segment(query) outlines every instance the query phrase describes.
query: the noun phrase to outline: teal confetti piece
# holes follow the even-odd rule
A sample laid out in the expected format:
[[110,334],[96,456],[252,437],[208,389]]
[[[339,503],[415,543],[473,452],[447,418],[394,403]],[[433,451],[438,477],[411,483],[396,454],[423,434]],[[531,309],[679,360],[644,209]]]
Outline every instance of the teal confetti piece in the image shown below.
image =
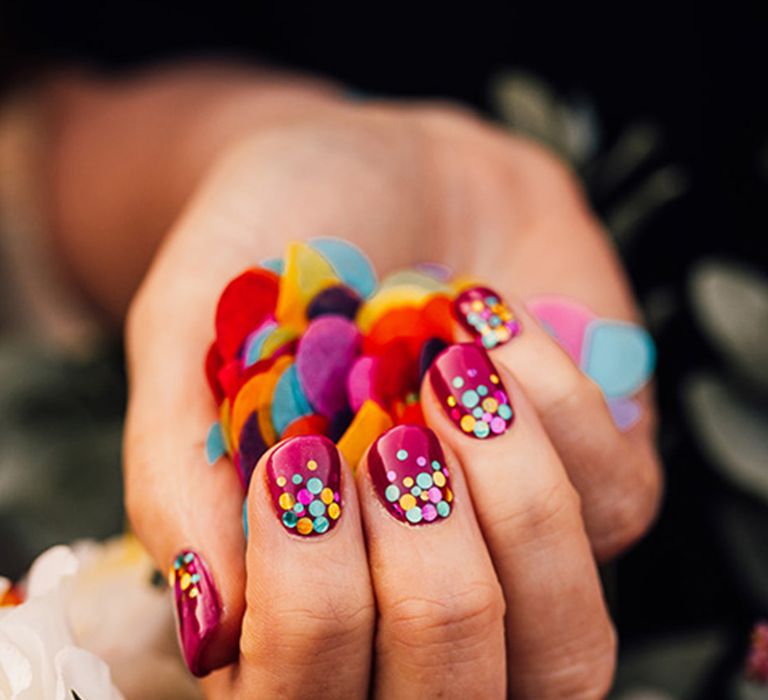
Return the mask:
[[210,426],[206,440],[206,458],[210,466],[215,464],[226,452],[223,436],[220,424],[217,420]]

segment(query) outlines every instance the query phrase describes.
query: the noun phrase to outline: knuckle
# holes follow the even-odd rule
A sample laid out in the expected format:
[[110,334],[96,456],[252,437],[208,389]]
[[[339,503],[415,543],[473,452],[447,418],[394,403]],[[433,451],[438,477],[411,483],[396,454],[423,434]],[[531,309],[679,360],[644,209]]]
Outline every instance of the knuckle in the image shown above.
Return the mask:
[[373,602],[369,597],[326,597],[314,598],[311,603],[304,606],[277,607],[265,606],[258,610],[249,603],[243,628],[247,630],[260,630],[262,634],[244,633],[241,642],[241,653],[247,661],[262,660],[272,658],[287,666],[305,666],[310,658],[314,664],[322,665],[349,652],[363,647],[366,639],[371,639],[375,614]]
[[490,524],[489,528],[500,532],[514,533],[514,539],[510,538],[510,542],[522,543],[541,540],[558,534],[572,527],[580,516],[581,502],[577,492],[565,477],[553,478],[546,483],[537,484],[531,488],[519,491],[516,495],[514,505],[506,501],[490,511],[498,513]]
[[421,659],[442,658],[451,653],[459,643],[464,647],[478,646],[493,628],[502,624],[505,613],[504,599],[498,581],[488,582],[476,582],[466,586],[463,590],[440,599],[421,596],[410,596],[401,598],[393,603],[384,615],[390,638],[394,644],[407,648]]

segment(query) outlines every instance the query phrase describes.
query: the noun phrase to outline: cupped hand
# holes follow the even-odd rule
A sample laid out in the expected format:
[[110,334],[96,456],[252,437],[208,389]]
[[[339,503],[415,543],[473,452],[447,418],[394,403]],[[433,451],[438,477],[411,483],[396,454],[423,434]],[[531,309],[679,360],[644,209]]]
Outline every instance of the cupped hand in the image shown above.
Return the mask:
[[[601,393],[526,311],[522,300],[538,294],[561,294],[580,300],[602,316],[634,320],[634,306],[618,262],[571,176],[549,155],[453,109],[432,105],[348,104],[321,96],[308,108],[256,130],[221,157],[175,223],[133,303],[127,324],[130,400],[125,440],[126,497],[131,523],[160,566],[176,571],[183,648],[192,670],[201,675],[212,698],[331,697],[446,697],[599,698],[607,693],[614,667],[614,639],[594,561],[612,557],[640,537],[652,521],[660,495],[660,474],[653,443],[653,411],[644,393],[642,419],[627,433],[617,431]],[[521,320],[521,335],[487,355],[470,344],[456,345],[439,357],[425,379],[422,401],[430,432],[414,427],[397,427],[371,447],[354,477],[333,446],[318,438],[300,438],[277,446],[260,461],[248,492],[249,538],[242,531],[243,493],[234,469],[206,465],[202,442],[215,414],[202,369],[218,295],[229,279],[260,260],[280,255],[286,242],[319,236],[345,237],[366,251],[382,273],[423,260],[435,260],[491,283]],[[470,369],[503,387],[515,414],[492,439],[476,440],[459,427],[446,409],[455,378]],[[314,501],[339,510],[328,532],[304,538],[279,520],[280,469],[299,469],[307,481],[311,459],[323,485]],[[438,465],[416,497],[434,488],[435,518],[414,523],[392,506],[384,478],[419,478],[397,470],[416,467],[397,456],[401,449]]]

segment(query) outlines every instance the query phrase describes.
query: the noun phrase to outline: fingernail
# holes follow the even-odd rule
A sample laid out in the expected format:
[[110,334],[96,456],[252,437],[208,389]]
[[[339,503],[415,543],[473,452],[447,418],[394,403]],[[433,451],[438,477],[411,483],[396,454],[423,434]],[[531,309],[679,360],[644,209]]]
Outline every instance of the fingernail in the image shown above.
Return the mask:
[[454,301],[454,314],[464,329],[474,337],[477,344],[490,349],[506,343],[520,333],[521,325],[499,294],[487,287],[473,287],[462,292]]
[[514,414],[507,392],[496,369],[485,350],[471,343],[451,345],[436,358],[429,373],[430,381],[441,405],[449,417],[463,433],[481,439],[493,437],[504,433],[513,422]]
[[272,452],[268,460],[266,470],[269,490],[278,516],[287,531],[305,537],[320,535],[332,529],[340,518],[343,507],[340,490],[341,466],[338,452],[334,444],[324,436],[308,435],[291,438],[285,441]]
[[453,496],[450,486],[449,474],[442,449],[435,435],[430,429],[415,425],[400,425],[391,429],[379,437],[371,448],[368,458],[368,469],[374,489],[387,511],[397,519],[415,525],[439,521],[448,517],[451,512]]
[[221,603],[212,577],[203,559],[193,551],[185,550],[178,554],[170,571],[169,582],[174,591],[176,617],[178,634],[185,659],[190,671],[197,676],[202,676],[208,671],[200,666],[200,658],[210,636],[218,626],[221,614]]

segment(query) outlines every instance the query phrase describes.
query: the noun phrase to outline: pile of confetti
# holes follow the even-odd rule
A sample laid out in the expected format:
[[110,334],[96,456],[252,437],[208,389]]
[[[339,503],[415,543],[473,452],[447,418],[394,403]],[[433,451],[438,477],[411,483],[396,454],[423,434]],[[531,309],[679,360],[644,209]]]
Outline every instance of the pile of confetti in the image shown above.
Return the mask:
[[369,259],[353,245],[339,239],[324,238],[289,244],[283,260],[270,260],[244,272],[228,284],[219,300],[215,319],[216,337],[208,352],[205,365],[208,382],[219,409],[219,420],[210,428],[205,448],[210,463],[228,453],[245,489],[260,455],[281,439],[304,434],[322,434],[335,441],[350,465],[355,466],[369,444],[388,428],[401,423],[424,424],[419,398],[420,380],[436,355],[455,339],[453,303],[462,281],[449,281],[450,273],[440,265],[428,264],[389,275],[379,283]]

